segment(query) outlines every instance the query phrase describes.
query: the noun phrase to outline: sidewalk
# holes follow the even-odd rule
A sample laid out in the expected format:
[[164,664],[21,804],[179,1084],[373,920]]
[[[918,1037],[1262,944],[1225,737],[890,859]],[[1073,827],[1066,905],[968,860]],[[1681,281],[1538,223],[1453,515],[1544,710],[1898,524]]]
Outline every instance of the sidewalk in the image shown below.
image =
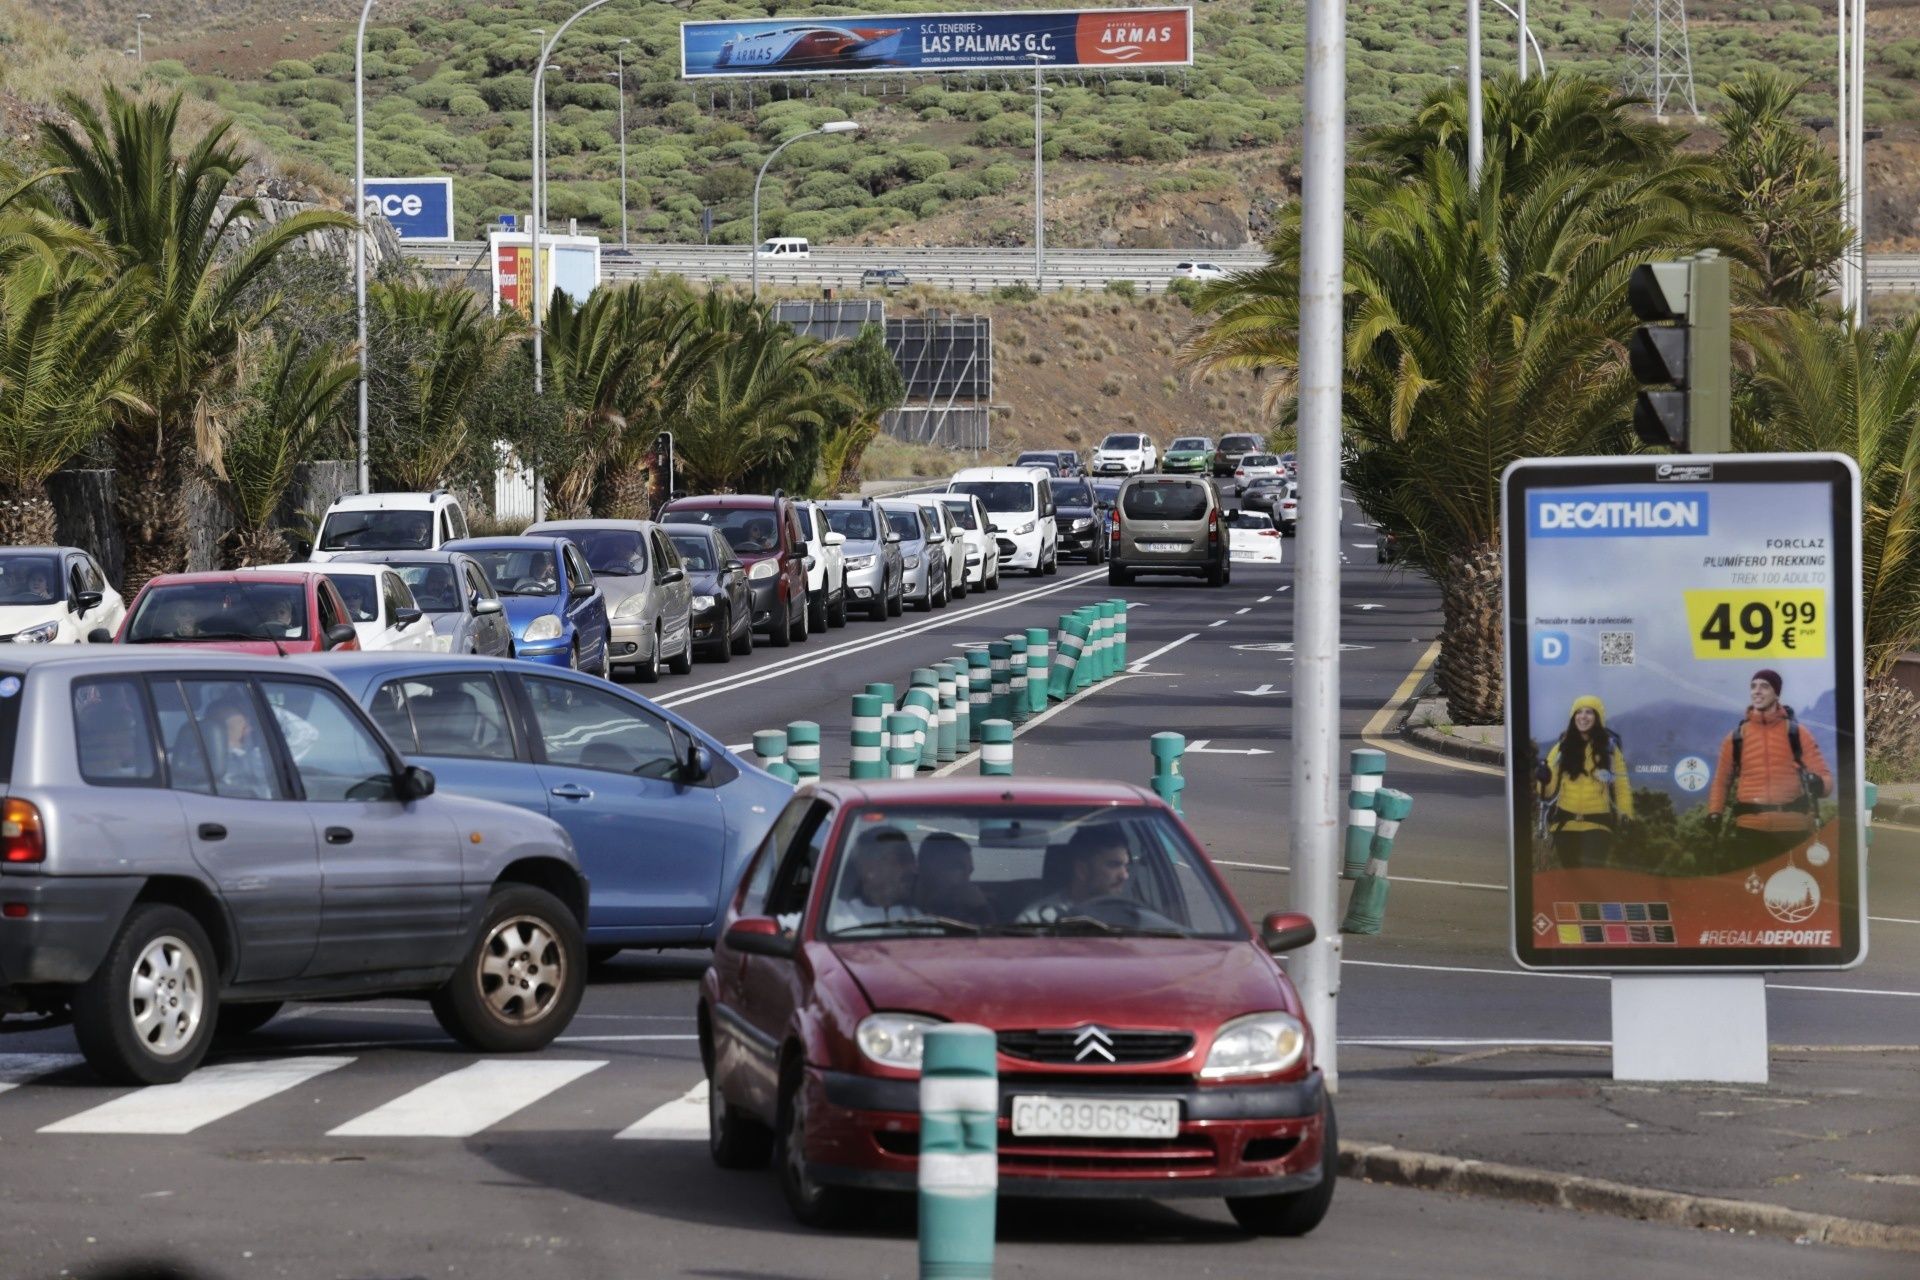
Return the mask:
[[1343,1049],[1339,1099],[1343,1173],[1379,1181],[1836,1244],[1920,1251],[1920,1106],[1913,1094],[1920,1073],[1920,1045],[1842,1049],[1775,1046],[1769,1084],[1760,1086],[1615,1083],[1606,1050],[1581,1048]]

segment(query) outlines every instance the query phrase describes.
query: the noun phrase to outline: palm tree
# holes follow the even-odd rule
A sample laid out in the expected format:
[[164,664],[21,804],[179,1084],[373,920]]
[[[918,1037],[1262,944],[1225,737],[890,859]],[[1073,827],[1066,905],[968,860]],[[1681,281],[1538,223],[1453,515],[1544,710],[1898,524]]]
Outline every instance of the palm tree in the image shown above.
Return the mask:
[[620,409],[625,385],[641,356],[636,289],[595,290],[585,302],[576,304],[564,291],[556,291],[547,315],[545,351],[549,392],[566,406],[566,429],[572,445],[569,461],[549,483],[550,514],[556,519],[587,516],[603,468],[626,434],[627,421]]
[[109,85],[102,110],[73,94],[62,103],[73,124],[51,119],[41,125],[43,154],[59,170],[54,182],[79,221],[113,247],[124,271],[142,267],[140,310],[146,320],[126,374],[135,394],[114,404],[115,508],[126,546],[127,590],[137,589],[149,576],[185,565],[185,524],[180,505],[192,444],[202,460],[218,466],[223,435],[238,397],[232,396],[242,338],[260,329],[276,305],[272,298],[252,299],[250,289],[277,257],[313,231],[354,225],[346,215],[311,210],[257,231],[246,225],[261,214],[256,201],[227,196],[245,156],[226,141],[232,122],[219,122],[182,155],[177,149],[181,96],[141,103]]
[[376,283],[370,290],[372,353],[369,384],[370,428],[374,444],[374,468],[385,479],[407,489],[430,489],[446,481],[469,451],[469,425],[486,390],[514,352],[521,328],[516,312],[497,318],[489,314],[476,294],[459,286],[433,287],[402,279]]
[[641,317],[635,328],[635,341],[641,353],[624,384],[620,411],[628,425],[606,462],[600,481],[598,504],[604,514],[616,518],[646,518],[650,511],[651,450],[658,433],[665,430],[678,432],[687,407],[716,356],[739,339],[732,331],[707,327],[707,313],[683,282],[675,280],[636,287],[634,305]]
[[1725,203],[1745,227],[1745,250],[1739,256],[1746,269],[1735,274],[1741,292],[1757,304],[1811,308],[1827,292],[1829,273],[1845,252],[1851,232],[1841,217],[1842,194],[1835,161],[1801,123],[1795,106],[1807,83],[1769,68],[1736,75],[1720,87],[1728,105],[1714,120],[1725,140],[1712,156],[1716,184]]
[[346,351],[327,345],[311,348],[297,340],[270,343],[249,386],[248,408],[234,422],[226,442],[222,489],[237,523],[228,540],[229,568],[283,561],[288,551],[284,534],[273,523],[300,464],[316,456],[316,444],[336,424],[333,413],[358,376],[357,364]]

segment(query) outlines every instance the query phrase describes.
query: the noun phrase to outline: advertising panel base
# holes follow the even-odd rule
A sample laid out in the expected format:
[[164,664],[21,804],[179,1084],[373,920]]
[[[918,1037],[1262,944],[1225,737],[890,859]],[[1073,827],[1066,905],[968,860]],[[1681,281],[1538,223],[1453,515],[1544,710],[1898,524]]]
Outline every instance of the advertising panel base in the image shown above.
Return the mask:
[[1625,1081],[1699,1081],[1765,1084],[1769,1073],[1765,980],[1762,974],[1614,974],[1611,985],[1613,1079]]

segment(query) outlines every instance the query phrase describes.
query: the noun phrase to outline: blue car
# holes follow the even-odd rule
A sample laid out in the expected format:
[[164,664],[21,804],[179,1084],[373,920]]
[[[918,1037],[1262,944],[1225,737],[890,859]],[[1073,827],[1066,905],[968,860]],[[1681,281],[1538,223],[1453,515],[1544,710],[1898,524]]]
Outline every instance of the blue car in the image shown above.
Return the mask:
[[441,791],[506,802],[555,819],[571,836],[590,886],[589,953],[601,959],[626,946],[711,946],[742,869],[792,795],[792,787],[736,756],[708,734],[623,688],[577,672],[542,670],[514,660],[457,655],[371,653],[329,656],[324,666],[373,716],[406,758],[432,770]]
[[547,536],[460,538],[449,542],[441,549],[466,553],[478,562],[501,598],[511,631],[513,655],[522,660],[610,676],[610,624],[606,602],[579,547],[567,538]]

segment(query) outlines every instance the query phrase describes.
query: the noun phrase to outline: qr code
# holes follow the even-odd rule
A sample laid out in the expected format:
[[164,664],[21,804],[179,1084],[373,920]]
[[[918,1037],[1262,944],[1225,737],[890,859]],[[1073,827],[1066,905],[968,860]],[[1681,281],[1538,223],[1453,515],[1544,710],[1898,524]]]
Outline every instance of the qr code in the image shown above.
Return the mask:
[[1600,666],[1632,666],[1635,660],[1635,634],[1631,632],[1601,632],[1599,638]]

